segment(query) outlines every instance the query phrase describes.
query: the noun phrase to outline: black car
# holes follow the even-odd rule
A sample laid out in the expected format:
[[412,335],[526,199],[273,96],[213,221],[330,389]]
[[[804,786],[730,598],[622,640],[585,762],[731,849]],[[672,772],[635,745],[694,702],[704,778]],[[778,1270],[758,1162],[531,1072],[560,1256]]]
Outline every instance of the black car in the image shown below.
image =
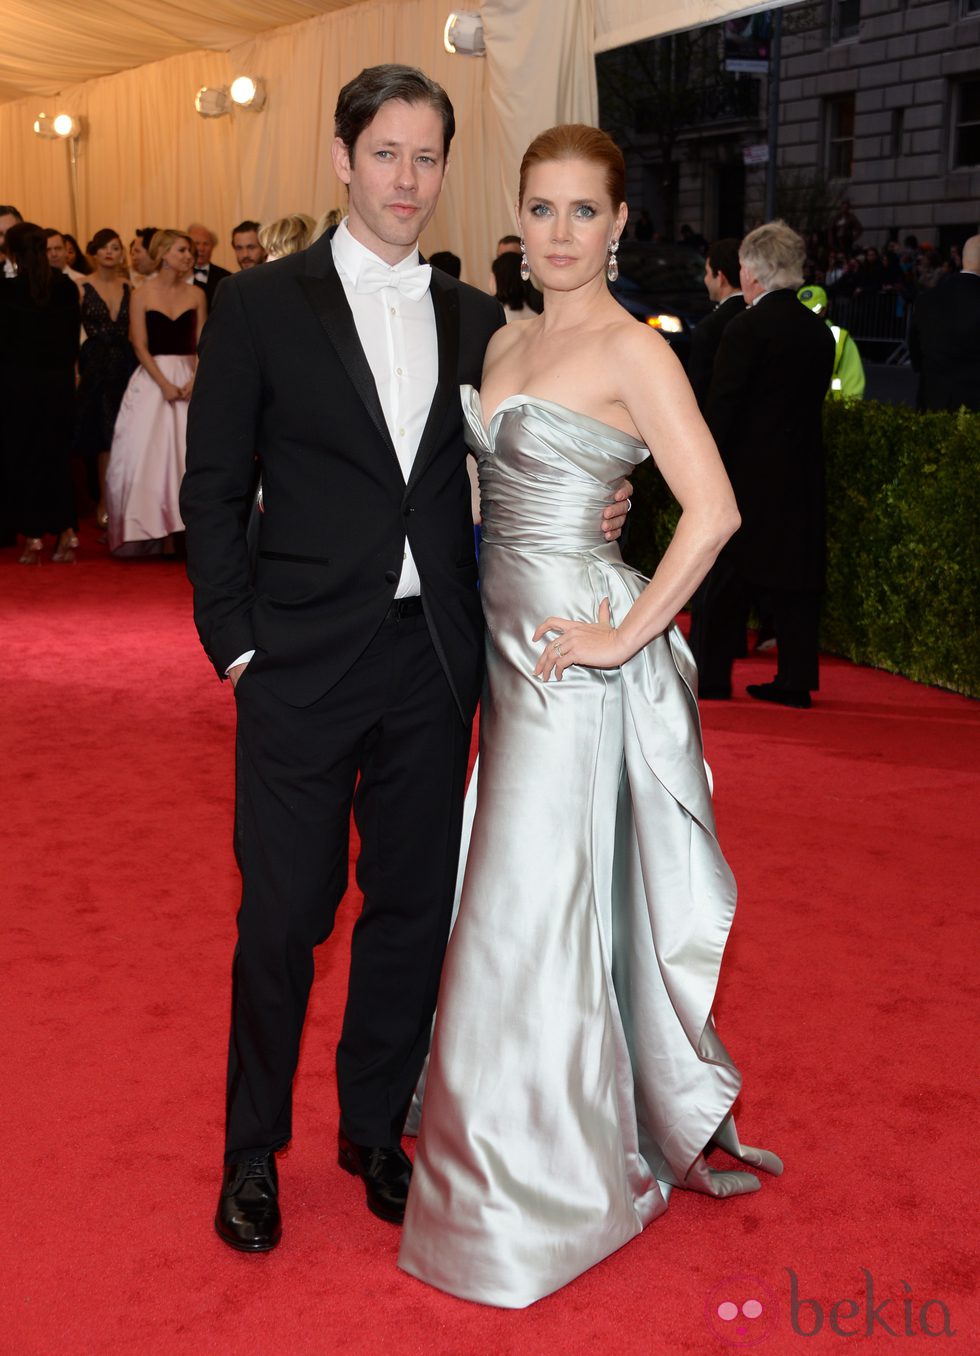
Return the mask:
[[692,329],[713,307],[704,282],[705,260],[698,252],[683,246],[623,240],[618,251],[619,279],[609,287],[617,299],[631,314],[660,331],[671,344],[681,361],[686,363]]

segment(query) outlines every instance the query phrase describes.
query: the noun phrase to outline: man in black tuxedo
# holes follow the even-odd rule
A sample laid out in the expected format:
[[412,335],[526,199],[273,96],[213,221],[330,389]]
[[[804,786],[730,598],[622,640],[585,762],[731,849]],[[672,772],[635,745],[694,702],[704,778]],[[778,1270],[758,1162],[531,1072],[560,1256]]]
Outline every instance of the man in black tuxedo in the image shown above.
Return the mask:
[[208,227],[200,223],[192,223],[187,229],[187,233],[193,243],[195,255],[195,265],[193,273],[193,282],[204,290],[209,313],[212,308],[216,291],[221,281],[230,275],[229,271],[211,262],[211,255],[219,237]]
[[[330,240],[228,280],[203,336],[188,429],[187,471],[180,498],[199,633],[218,674],[234,683],[238,719],[236,849],[244,881],[234,964],[225,1169],[215,1224],[224,1242],[246,1252],[274,1248],[281,1233],[275,1154],[291,1137],[291,1091],[313,969],[313,948],[328,937],[348,879],[348,833],[352,803],[362,846],[356,874],[365,899],[352,941],[348,1000],[337,1055],[341,1167],[363,1179],[372,1212],[400,1223],[412,1169],[400,1145],[404,1119],[426,1054],[454,892],[471,722],[482,681],[482,623],[458,385],[480,382],[485,346],[505,317],[495,300],[419,262],[417,240],[438,203],[455,122],[446,93],[421,72],[399,65],[365,70],[340,92],[332,153],[335,170],[349,190],[349,215]],[[245,530],[260,457],[263,504],[254,577],[250,569]],[[607,508],[607,536],[616,537],[626,509]]]
[[818,687],[818,624],[825,555],[825,509],[821,414],[833,367],[835,344],[827,325],[797,300],[805,252],[802,239],[782,221],[764,224],[745,237],[740,248],[740,281],[747,308],[726,327],[717,353],[705,417],[721,453],[738,502],[742,525],[720,554],[692,608],[691,646],[698,666],[701,698],[730,698],[732,664],[742,645],[750,602],[761,596],[771,614],[778,643],[778,671],[774,682],[748,686],[753,698],[801,708],[811,705],[810,691]]
[[916,299],[912,317],[909,345],[913,368],[919,373],[918,408],[922,410],[956,410],[963,406],[972,411],[980,411],[980,234],[966,240],[962,253],[963,271],[944,280],[934,289],[922,291]]
[[697,325],[692,334],[687,370],[688,377],[702,413],[704,412],[716,354],[724,331],[730,321],[746,307],[739,282],[739,241],[733,237],[712,242],[707,252],[704,282],[710,298],[715,304],[714,310]]

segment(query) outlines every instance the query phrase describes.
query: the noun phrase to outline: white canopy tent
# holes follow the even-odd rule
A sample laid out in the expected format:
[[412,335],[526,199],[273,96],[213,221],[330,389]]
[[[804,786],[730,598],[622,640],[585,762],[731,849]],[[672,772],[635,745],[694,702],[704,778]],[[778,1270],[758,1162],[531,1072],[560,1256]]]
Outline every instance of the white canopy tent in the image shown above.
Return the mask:
[[[486,60],[449,55],[443,48],[443,28],[453,0],[208,0],[206,8],[186,0],[84,0],[54,9],[44,0],[4,0],[5,37],[0,62],[0,155],[0,202],[13,203],[42,225],[76,226],[82,239],[108,224],[128,238],[137,226],[207,221],[224,236],[244,216],[266,221],[294,210],[317,214],[344,201],[328,162],[333,110],[340,87],[364,66],[392,60],[420,66],[445,86],[456,108],[458,128],[446,191],[423,243],[425,249],[452,249],[464,259],[464,277],[482,284],[497,236],[513,228],[512,206],[521,152],[534,133],[559,121],[597,121],[594,52],[763,7],[728,0],[469,0],[459,6],[480,11],[487,45]],[[225,86],[241,71],[264,78],[269,96],[265,110],[203,120],[194,112],[194,95],[202,85]],[[77,218],[70,188],[68,145],[39,139],[31,130],[37,114],[64,110],[83,119],[83,136],[77,144]],[[225,241],[215,258],[229,262]]]

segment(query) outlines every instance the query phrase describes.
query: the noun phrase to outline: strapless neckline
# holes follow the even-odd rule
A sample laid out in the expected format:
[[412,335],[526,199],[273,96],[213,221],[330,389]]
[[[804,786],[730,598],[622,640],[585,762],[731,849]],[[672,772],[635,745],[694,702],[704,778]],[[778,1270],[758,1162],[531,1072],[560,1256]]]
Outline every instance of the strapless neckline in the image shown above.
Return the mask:
[[487,438],[491,439],[494,422],[510,409],[520,408],[529,405],[537,405],[567,417],[572,422],[589,425],[601,430],[605,436],[611,436],[630,446],[646,449],[645,442],[605,422],[559,403],[526,393],[518,393],[504,398],[496,408],[488,421],[484,418],[482,400],[479,391],[471,386],[465,386],[461,389],[470,391],[479,408],[481,422]]

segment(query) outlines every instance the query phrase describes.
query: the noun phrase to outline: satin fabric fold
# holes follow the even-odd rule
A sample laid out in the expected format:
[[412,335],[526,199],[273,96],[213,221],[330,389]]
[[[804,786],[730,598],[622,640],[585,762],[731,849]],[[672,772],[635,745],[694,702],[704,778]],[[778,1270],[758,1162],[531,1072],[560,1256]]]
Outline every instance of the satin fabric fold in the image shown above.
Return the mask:
[[721,1196],[759,1189],[751,1173],[711,1171],[703,1154],[714,1142],[745,1162],[777,1174],[783,1167],[775,1155],[740,1144],[730,1116],[742,1079],[714,1027],[711,1009],[735,906],[736,885],[718,844],[695,697],[696,673],[689,649],[675,626],[616,671],[570,667],[559,684],[533,678],[541,645],[530,640],[539,621],[552,614],[595,620],[606,597],[615,623],[647,584],[600,534],[601,510],[647,450],[636,438],[551,402],[519,394],[502,403],[485,428],[477,392],[462,388],[468,440],[478,458],[483,508],[481,583],[487,629],[487,682],[481,712],[481,752],[466,804],[472,830],[465,852],[424,1091],[419,1139],[399,1266],[451,1294],[506,1307],[523,1307],[565,1284],[632,1238],[664,1210],[673,1185]]

